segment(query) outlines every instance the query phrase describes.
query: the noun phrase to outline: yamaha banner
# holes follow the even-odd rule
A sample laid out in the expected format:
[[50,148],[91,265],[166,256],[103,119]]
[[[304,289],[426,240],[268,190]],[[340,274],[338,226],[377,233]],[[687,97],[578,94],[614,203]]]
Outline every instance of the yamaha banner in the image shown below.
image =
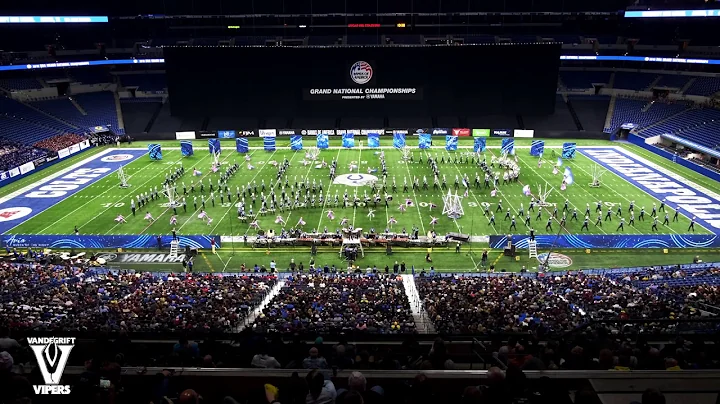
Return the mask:
[[456,151],[458,147],[458,136],[446,135],[446,150],[449,151]]
[[249,142],[247,138],[237,138],[236,141],[236,148],[237,152],[242,153],[248,153],[249,149]]
[[474,146],[473,148],[474,152],[484,152],[486,149],[486,138],[484,137],[475,137],[474,140]]
[[301,135],[292,135],[290,138],[290,146],[291,150],[297,151],[303,149],[303,140]]
[[149,144],[148,147],[148,153],[150,160],[162,160],[163,158],[162,154],[161,145],[159,144]]
[[193,146],[191,141],[180,141],[180,145],[181,151],[182,156],[186,157],[194,155],[194,153]]
[[300,130],[290,129],[279,129],[277,132],[277,136],[291,136],[300,135],[301,133],[301,131]]
[[208,139],[209,153],[212,154],[216,154],[221,152],[220,140],[218,139]]

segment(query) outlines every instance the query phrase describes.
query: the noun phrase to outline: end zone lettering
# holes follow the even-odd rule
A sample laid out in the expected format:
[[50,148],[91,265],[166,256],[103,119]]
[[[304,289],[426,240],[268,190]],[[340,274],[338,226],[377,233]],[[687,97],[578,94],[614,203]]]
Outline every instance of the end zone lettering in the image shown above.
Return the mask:
[[690,217],[696,216],[697,223],[707,228],[720,229],[720,196],[693,183],[678,175],[653,164],[628,151],[607,147],[609,148],[578,148],[581,153],[612,171],[624,179],[651,195],[659,201],[664,199],[669,206],[674,209],[679,208],[679,214]]
[[81,168],[72,173],[41,187],[36,190],[25,195],[25,197],[32,198],[47,198],[60,197],[66,195],[70,191],[78,188],[111,171],[111,168]]

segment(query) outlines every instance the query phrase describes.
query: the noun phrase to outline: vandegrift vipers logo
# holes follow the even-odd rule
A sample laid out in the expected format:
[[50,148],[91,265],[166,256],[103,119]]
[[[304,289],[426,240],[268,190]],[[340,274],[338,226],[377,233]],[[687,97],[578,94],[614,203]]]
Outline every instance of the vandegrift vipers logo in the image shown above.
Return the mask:
[[44,385],[34,385],[33,387],[36,394],[49,395],[66,394],[70,394],[70,386],[59,384],[71,351],[75,344],[75,338],[51,337],[43,337],[41,338],[28,338],[29,345],[35,355],[37,362],[45,383]]
[[365,84],[369,82],[372,78],[373,74],[373,70],[372,66],[368,63],[364,61],[356,61],[351,67],[350,72],[350,76],[353,81],[358,84]]

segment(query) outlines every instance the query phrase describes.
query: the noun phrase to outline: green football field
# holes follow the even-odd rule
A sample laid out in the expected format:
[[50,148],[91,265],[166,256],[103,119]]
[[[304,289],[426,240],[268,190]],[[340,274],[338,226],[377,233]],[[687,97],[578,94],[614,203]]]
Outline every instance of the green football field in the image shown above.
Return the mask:
[[[397,232],[417,226],[422,235],[434,228],[438,233],[459,232],[478,236],[514,234],[527,234],[529,229],[521,218],[516,221],[517,230],[510,230],[510,220],[505,220],[505,210],[510,207],[512,215],[517,215],[522,203],[527,211],[530,199],[522,194],[523,184],[529,184],[536,196],[540,187],[549,189],[547,201],[557,205],[561,215],[566,198],[571,203],[566,228],[561,229],[557,220],[553,220],[552,232],[545,229],[553,208],[545,208],[538,220],[538,207],[531,215],[531,226],[540,234],[563,232],[597,234],[650,234],[652,223],[649,214],[655,199],[609,171],[602,177],[603,185],[599,188],[589,188],[594,163],[579,153],[574,160],[564,162],[574,171],[575,183],[565,191],[560,190],[562,174],[553,175],[551,149],[558,151],[564,140],[546,140],[545,162],[538,168],[538,159],[529,155],[529,140],[516,140],[520,171],[520,182],[499,186],[497,197],[490,197],[490,189],[470,187],[468,196],[462,200],[465,215],[456,221],[441,215],[444,191],[432,189],[432,170],[426,162],[428,154],[447,160],[439,165],[440,173],[445,176],[451,190],[456,176],[468,175],[472,183],[479,168],[471,164],[455,163],[455,159],[470,151],[472,138],[462,139],[458,152],[447,152],[439,148],[423,151],[414,148],[414,162],[403,163],[401,152],[393,148],[384,149],[388,170],[388,192],[394,195],[389,208],[382,204],[343,209],[333,203],[336,192],[341,202],[345,191],[350,195],[370,193],[370,187],[353,187],[330,182],[328,169],[316,169],[313,164],[303,165],[305,153],[281,149],[274,152],[252,149],[249,154],[255,169],[249,171],[243,155],[234,151],[234,141],[222,141],[224,163],[237,162],[242,167],[228,182],[232,201],[216,192],[214,207],[210,201],[209,183],[216,185],[221,172],[211,173],[212,156],[207,152],[207,141],[195,141],[195,156],[182,157],[176,141],[158,142],[163,145],[163,161],[153,161],[144,156],[124,167],[132,187],[122,190],[114,173],[106,177],[10,230],[9,234],[71,234],[76,225],[81,234],[169,234],[174,226],[181,235],[204,234],[226,236],[253,235],[257,232],[237,218],[237,187],[244,188],[249,184],[256,184],[259,192],[264,181],[267,197],[270,185],[275,183],[277,168],[270,163],[287,159],[291,164],[285,175],[291,185],[301,182],[322,184],[323,193],[333,197],[324,204],[256,217],[261,229],[279,231],[283,226],[275,223],[275,215],[282,215],[289,230],[302,218],[307,223],[302,229],[335,231],[344,217],[356,228],[384,230],[391,216],[398,221],[391,229]],[[132,216],[130,209],[130,198],[155,186],[161,189],[165,174],[182,163],[186,173],[176,182],[178,193],[183,197],[183,182],[186,189],[187,210],[178,207],[177,226],[169,224],[173,210],[163,206],[167,199],[152,201]],[[351,174],[350,164],[359,164],[359,173],[366,174],[369,168],[379,168],[379,150],[357,147],[353,149],[330,149],[321,151],[320,160],[338,160],[338,175]],[[632,152],[716,192],[719,188],[715,182],[634,146],[622,145]],[[100,151],[92,150],[0,189],[0,196],[4,196]],[[645,206],[647,213],[645,222],[637,220],[634,226],[625,225],[625,231],[617,231],[616,204],[621,204],[625,218],[630,201],[635,201],[636,211]],[[681,220],[668,226],[659,225],[659,234],[685,234],[690,220],[681,214]],[[613,221],[603,221],[602,227],[594,226],[596,201],[603,201],[603,218],[608,208],[613,210]],[[413,176],[428,177],[429,189],[402,191],[404,179],[411,185]],[[500,139],[489,139],[485,155],[489,164],[492,155],[499,156]],[[587,203],[591,212],[589,230],[580,230]],[[245,194],[246,209],[252,207],[256,216],[260,207],[260,197],[252,206],[252,198]],[[209,225],[198,217],[204,196],[206,214],[213,219]],[[609,141],[580,141],[577,146],[610,145]],[[486,203],[495,215],[495,225],[483,213]],[[398,207],[409,198],[413,203],[403,213]],[[288,146],[289,138],[278,138],[278,148]],[[124,215],[128,223],[118,224],[114,220],[118,214]],[[137,142],[123,147],[146,148],[147,143]],[[578,209],[578,221],[569,221],[573,208]],[[707,229],[696,225],[696,234],[710,234]],[[251,139],[251,146],[261,146],[262,139]],[[397,192],[393,193],[390,186],[394,177],[397,183]],[[143,219],[147,211],[156,219],[152,222]],[[381,139],[381,146],[391,146],[391,139]],[[192,176],[193,167],[199,169],[203,176]],[[340,139],[331,139],[331,146],[340,146]],[[334,211],[335,220],[328,219],[328,210]],[[501,199],[504,211],[495,213]],[[432,216],[439,219],[436,226],[430,224]],[[200,193],[200,180],[205,185],[205,193]]]

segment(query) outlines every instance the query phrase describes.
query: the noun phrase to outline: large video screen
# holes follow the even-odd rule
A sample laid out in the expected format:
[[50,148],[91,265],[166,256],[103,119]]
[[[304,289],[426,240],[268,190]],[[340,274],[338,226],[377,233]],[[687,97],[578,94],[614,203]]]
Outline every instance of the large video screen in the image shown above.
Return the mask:
[[237,47],[188,47],[166,48],[164,52],[172,114],[178,116],[201,116],[231,114],[238,116],[279,117],[284,116],[324,116],[328,117],[410,115],[433,116],[468,116],[527,113],[534,114],[551,114],[554,108],[560,49],[560,44],[527,44],[523,45],[503,45],[408,47],[325,47],[321,48]]

